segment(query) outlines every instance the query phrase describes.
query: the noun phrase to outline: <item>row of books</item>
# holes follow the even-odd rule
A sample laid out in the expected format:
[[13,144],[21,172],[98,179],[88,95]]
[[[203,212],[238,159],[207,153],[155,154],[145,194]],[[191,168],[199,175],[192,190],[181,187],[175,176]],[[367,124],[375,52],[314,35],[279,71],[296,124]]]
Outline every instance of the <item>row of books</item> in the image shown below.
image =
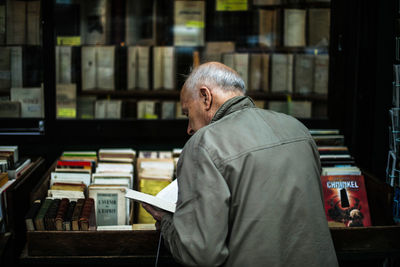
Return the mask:
[[32,231],[36,230],[41,231],[45,230],[70,231],[79,231],[96,230],[96,217],[94,200],[91,197],[86,199],[82,198],[72,201],[66,198],[60,199],[48,199],[43,200],[42,204],[40,200],[35,201],[26,215],[25,220],[26,227],[28,231]]
[[[63,10],[61,5],[57,11],[61,18],[69,16],[71,28],[69,32],[80,38],[79,43],[93,45],[103,45],[111,43],[113,32],[120,35],[121,40],[130,45],[145,41],[155,43],[160,37],[168,34],[172,35],[173,44],[177,46],[203,46],[205,38],[205,25],[213,22],[210,18],[214,14],[207,14],[206,1],[174,1],[170,4],[166,4],[154,7],[152,3],[143,3],[136,5],[127,0],[126,7],[123,7],[121,20],[125,20],[125,34],[122,34],[121,29],[116,29],[111,22],[112,1],[107,0],[83,1],[78,5],[69,6]],[[327,45],[329,40],[330,13],[329,8],[289,9],[285,7],[281,26],[281,10],[271,10],[269,13],[258,7],[265,4],[254,4],[255,9],[248,9],[246,3],[244,11],[258,19],[253,19],[258,25],[258,29],[260,36],[260,43],[264,43],[267,36],[281,34],[276,30],[284,28],[284,44],[288,46],[297,46],[306,45],[305,38],[306,32],[308,32],[308,45]],[[218,2],[212,12],[223,11],[226,4]],[[93,17],[99,18],[93,26]],[[157,21],[165,21],[168,25],[158,23]],[[171,12],[159,9],[167,7]],[[58,34],[63,35],[62,28]],[[80,18],[76,15],[80,13]],[[276,12],[270,15],[272,11]],[[173,17],[168,19],[165,17]]]
[[15,87],[19,88],[22,87],[31,87],[40,86],[43,79],[43,73],[42,58],[43,52],[40,47],[2,46],[0,48],[0,92],[9,92],[10,88]]
[[32,167],[33,163],[30,158],[24,157],[20,157],[19,152],[18,146],[0,146],[0,233],[6,232],[8,219],[7,216],[7,199],[6,194],[11,185],[20,178]]
[[[78,230],[94,230],[98,226],[125,226],[131,224],[135,221],[139,223],[153,223],[152,217],[140,207],[136,208],[125,195],[129,189],[134,188],[141,192],[154,195],[172,181],[180,150],[168,151],[140,151],[138,158],[136,160],[136,152],[128,148],[123,149],[101,149],[97,151],[65,151],[57,162],[55,170],[50,174],[50,184],[46,199],[43,203],[50,202],[50,199],[67,202],[67,198],[69,206],[76,205],[75,210],[78,206],[79,199],[93,199],[94,205],[95,223],[89,223],[94,227],[83,228],[78,224],[74,227],[69,225],[74,222],[72,207],[64,207],[59,217],[56,221],[56,211],[38,212],[39,204],[33,204],[30,212],[27,216],[27,227],[31,230]],[[40,220],[45,221],[37,228],[34,214],[41,214]],[[134,179],[134,166],[137,167],[136,175],[137,179]],[[75,221],[79,221],[82,216],[75,216]],[[54,218],[47,224],[46,217]],[[47,208],[42,204],[43,209]],[[62,209],[60,207],[52,209]]]
[[[269,47],[274,47],[282,45],[286,47],[313,46],[329,46],[330,13],[330,9],[326,8],[294,9],[285,8],[285,9],[258,9],[259,29],[259,44]],[[308,38],[306,38],[306,31],[308,34]],[[283,36],[281,36],[281,32],[283,32]]]
[[[244,80],[248,90],[271,92],[286,92],[327,94],[329,61],[329,55],[323,54],[263,53],[235,53],[235,45],[231,42],[208,42],[202,57],[203,61],[219,61],[235,69]],[[81,51],[81,63],[80,63],[82,82],[81,86],[83,91],[96,89],[105,90],[118,90],[116,77],[118,77],[116,64],[117,60],[127,60],[126,79],[126,90],[140,89],[145,90],[158,89],[177,90],[177,81],[176,66],[183,63],[178,58],[176,48],[172,46],[131,46],[127,48],[127,56],[117,56],[116,46],[82,46]],[[76,69],[77,62],[73,60],[72,46],[56,46],[56,82],[61,83],[73,83],[77,80],[73,73]],[[189,67],[193,64],[191,57],[185,64]]]

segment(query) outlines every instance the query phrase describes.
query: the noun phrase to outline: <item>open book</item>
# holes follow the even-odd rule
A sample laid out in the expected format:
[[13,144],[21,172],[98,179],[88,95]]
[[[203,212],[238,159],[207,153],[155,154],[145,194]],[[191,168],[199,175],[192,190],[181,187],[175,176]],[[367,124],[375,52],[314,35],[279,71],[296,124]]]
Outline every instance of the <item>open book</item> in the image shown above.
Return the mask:
[[125,197],[132,199],[139,202],[143,202],[151,205],[158,208],[174,213],[176,208],[176,204],[178,195],[178,187],[177,180],[175,180],[163,189],[155,196],[137,191],[135,190],[127,189],[127,194],[126,192]]

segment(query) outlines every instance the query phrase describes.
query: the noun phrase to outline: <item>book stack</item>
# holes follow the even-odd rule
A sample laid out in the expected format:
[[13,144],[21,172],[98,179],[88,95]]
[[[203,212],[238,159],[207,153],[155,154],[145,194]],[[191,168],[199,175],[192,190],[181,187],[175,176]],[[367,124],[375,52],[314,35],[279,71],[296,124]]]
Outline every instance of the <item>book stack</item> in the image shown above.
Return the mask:
[[71,201],[76,201],[80,198],[85,198],[87,194],[87,189],[91,182],[92,174],[96,167],[97,159],[97,151],[65,151],[57,162],[55,170],[51,172],[50,187],[48,191],[48,197],[54,199],[67,198]]
[[79,231],[96,230],[95,203],[93,199],[89,198],[81,198],[71,202],[68,198],[56,199],[47,198],[42,201],[40,200],[35,200],[25,217],[25,223],[27,231],[72,231],[70,230]]
[[350,154],[348,149],[345,145],[344,139],[344,135],[340,134],[339,130],[335,129],[310,129],[310,133],[317,145],[320,156],[321,163],[322,167],[345,167],[354,166],[355,162],[353,157]]
[[310,133],[316,142],[320,157],[322,169],[321,180],[323,188],[324,201],[326,214],[329,226],[334,227],[344,227],[371,226],[371,221],[365,184],[363,175],[360,169],[355,165],[354,158],[350,155],[349,150],[345,145],[344,138],[337,129],[311,129]]
[[134,185],[133,174],[133,164],[136,158],[136,152],[130,148],[103,148],[99,150],[99,162],[96,168],[96,172],[92,176],[92,182],[89,188],[89,196],[93,198],[97,204],[96,212],[97,226],[127,225],[132,219],[130,215],[132,214],[129,200],[125,199],[124,195],[127,189],[131,189]]

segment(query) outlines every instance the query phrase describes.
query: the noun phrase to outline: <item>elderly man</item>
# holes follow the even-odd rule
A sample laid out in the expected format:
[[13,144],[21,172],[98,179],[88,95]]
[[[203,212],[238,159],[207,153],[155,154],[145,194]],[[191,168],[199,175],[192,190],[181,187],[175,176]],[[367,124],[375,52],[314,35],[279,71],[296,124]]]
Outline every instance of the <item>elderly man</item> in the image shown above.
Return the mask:
[[171,214],[157,210],[148,205],[142,205],[157,221],[161,222],[161,230],[167,246],[176,260],[186,265],[211,266],[312,266],[325,267],[338,265],[324,210],[321,184],[319,155],[314,142],[307,129],[298,120],[286,115],[256,108],[251,99],[245,96],[245,84],[235,70],[214,61],[201,65],[192,72],[185,83],[181,92],[182,111],[189,119],[187,131],[192,136],[185,146],[178,163],[177,176],[179,187],[178,199],[176,212]]

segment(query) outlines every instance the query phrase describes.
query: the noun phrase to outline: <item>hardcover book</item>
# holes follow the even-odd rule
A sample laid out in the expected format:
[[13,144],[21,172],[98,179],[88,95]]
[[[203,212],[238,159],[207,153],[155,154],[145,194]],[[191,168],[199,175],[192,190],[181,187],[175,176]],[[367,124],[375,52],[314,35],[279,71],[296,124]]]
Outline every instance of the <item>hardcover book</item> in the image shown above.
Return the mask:
[[272,47],[279,46],[281,41],[280,36],[281,27],[280,18],[280,10],[276,10],[258,9],[259,29],[259,43],[261,46]]
[[295,46],[305,46],[306,44],[305,38],[306,10],[298,9],[284,9],[284,46],[292,47]]
[[289,93],[293,91],[293,87],[292,83],[293,79],[293,58],[294,58],[293,54],[284,54],[276,53],[272,55],[271,69],[272,67],[271,74],[271,92],[276,93],[280,92],[281,93]]
[[27,231],[33,231],[35,230],[35,226],[34,222],[35,218],[39,211],[41,206],[41,201],[39,200],[35,200],[33,204],[31,206],[28,212],[25,217],[25,223]]
[[57,213],[61,200],[59,199],[53,199],[47,211],[44,219],[45,223],[46,230],[56,230],[56,226],[55,221]]
[[35,226],[36,230],[38,230],[42,231],[46,230],[45,223],[45,216],[53,200],[51,199],[45,199],[40,208],[35,218]]
[[62,198],[60,202],[59,206],[55,219],[55,224],[56,230],[60,231],[65,230],[65,225],[64,223],[67,211],[68,211],[69,203],[70,203],[69,199],[65,198]]
[[313,8],[308,10],[308,25],[309,25],[308,36],[309,46],[329,46],[330,26],[330,9],[326,8]]
[[70,201],[67,212],[65,218],[64,222],[63,223],[63,229],[65,229],[67,231],[71,231],[72,229],[72,218],[74,210],[76,206],[76,201]]
[[322,55],[316,55],[315,57],[315,61],[314,82],[314,89],[313,91],[318,94],[327,94],[328,92],[328,88],[329,66],[329,55],[325,54]]
[[79,221],[80,229],[81,231],[96,230],[96,219],[95,204],[93,199],[91,198],[87,198],[83,206],[81,214]]
[[79,224],[79,220],[81,216],[81,213],[85,200],[84,198],[81,198],[76,201],[76,204],[72,214],[71,221],[71,230],[75,231],[79,231],[80,229]]
[[174,46],[203,46],[204,44],[205,13],[205,1],[174,1]]
[[307,54],[295,54],[294,81],[294,90],[296,93],[305,94],[311,93],[313,90],[314,67],[314,56]]
[[321,176],[326,214],[330,226],[354,227],[361,226],[371,226],[371,221],[367,195],[364,179],[364,175],[337,175],[333,176]]

